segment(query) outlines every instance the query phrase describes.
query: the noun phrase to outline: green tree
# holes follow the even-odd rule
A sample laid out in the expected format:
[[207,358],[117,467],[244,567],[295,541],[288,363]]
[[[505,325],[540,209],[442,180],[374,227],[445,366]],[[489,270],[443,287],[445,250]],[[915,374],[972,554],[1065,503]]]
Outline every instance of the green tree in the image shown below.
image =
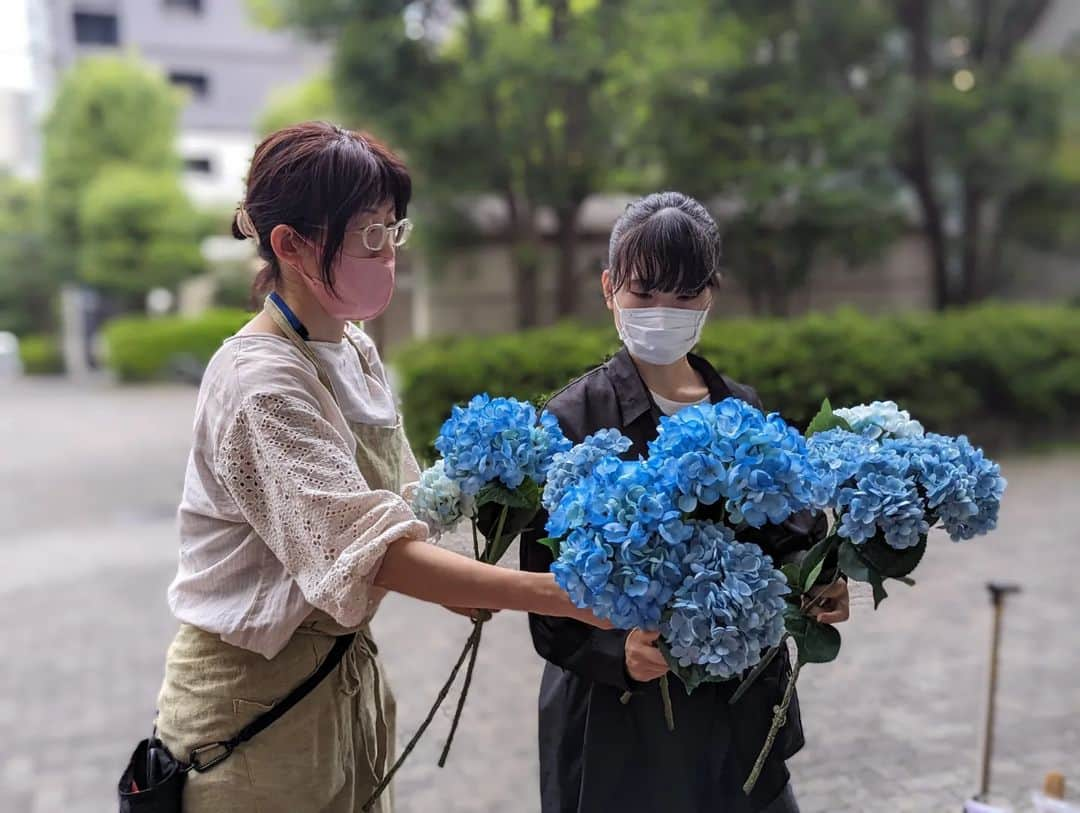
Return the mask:
[[536,0],[421,2],[374,0],[258,0],[261,18],[301,27],[315,35],[332,36],[336,44],[333,77],[344,115],[383,135],[402,150],[423,179],[425,198],[448,210],[469,194],[496,194],[508,213],[502,230],[514,260],[518,323],[524,327],[538,322],[541,239],[535,223],[542,207],[555,214],[558,238],[558,291],[554,310],[560,315],[571,313],[575,307],[578,222],[582,204],[591,193],[604,189],[620,154],[615,103],[608,80],[618,52],[622,19],[617,2],[603,1]]
[[321,120],[343,123],[344,118],[336,101],[333,83],[328,75],[318,75],[298,84],[277,89],[273,92],[266,108],[260,116],[257,128],[262,135],[266,135],[284,127],[304,121]]
[[53,294],[56,287],[50,277],[46,261],[46,243],[38,186],[0,172],[0,330],[11,331],[21,335],[48,331],[54,324]]
[[82,242],[79,224],[83,194],[97,179],[102,170],[114,164],[132,165],[163,173],[179,173],[180,164],[175,145],[181,96],[159,72],[132,57],[101,56],[83,59],[64,76],[44,126],[43,165],[43,197],[50,248],[54,251],[60,274],[69,279],[74,275]]
[[206,226],[206,219],[194,210],[174,173],[155,171],[135,166],[115,166],[101,171],[82,196],[78,218],[79,232],[82,236],[79,274],[84,281],[136,308],[141,305],[143,295],[155,287],[172,288],[182,280],[203,270],[200,239]]
[[[746,289],[757,312],[787,313],[791,296],[807,281],[815,261],[823,255],[838,256],[852,264],[871,259],[895,237],[898,224],[896,198],[899,181],[890,164],[891,120],[886,109],[868,117],[865,103],[886,71],[880,54],[887,18],[865,3],[808,3],[797,0],[756,0],[748,2],[694,3],[638,14],[634,39],[646,53],[667,46],[668,58],[646,68],[637,82],[639,111],[635,126],[644,161],[656,167],[663,182],[717,205],[726,227],[725,266]],[[650,170],[642,173],[655,186]]]
[[[1063,94],[1071,83],[1059,60],[1032,57],[1023,47],[1051,5],[1049,0],[954,0],[948,4],[926,0],[894,0],[895,18],[905,36],[907,116],[896,142],[897,164],[917,198],[934,269],[936,301],[939,307],[976,300],[989,292],[986,278],[1000,262],[1005,226],[1001,215],[1047,179],[1048,157],[1059,152],[1064,135]],[[959,224],[955,230],[946,226],[952,220]]]

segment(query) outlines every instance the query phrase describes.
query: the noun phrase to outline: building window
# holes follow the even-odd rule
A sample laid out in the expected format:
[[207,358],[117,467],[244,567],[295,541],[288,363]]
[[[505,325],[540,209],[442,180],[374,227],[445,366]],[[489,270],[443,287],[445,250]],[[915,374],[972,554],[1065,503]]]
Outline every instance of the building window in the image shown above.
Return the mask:
[[75,11],[73,17],[75,39],[78,44],[91,45],[117,45],[119,41],[118,20],[116,14],[83,12]]
[[207,96],[209,87],[209,82],[208,78],[205,74],[190,72],[169,72],[169,81],[175,85],[188,89],[195,97],[203,97]]
[[191,157],[184,160],[185,169],[190,173],[204,175],[210,175],[213,171],[213,166],[211,160],[205,157]]
[[164,6],[169,9],[175,9],[188,11],[194,13],[201,13],[203,4],[201,0],[164,0]]

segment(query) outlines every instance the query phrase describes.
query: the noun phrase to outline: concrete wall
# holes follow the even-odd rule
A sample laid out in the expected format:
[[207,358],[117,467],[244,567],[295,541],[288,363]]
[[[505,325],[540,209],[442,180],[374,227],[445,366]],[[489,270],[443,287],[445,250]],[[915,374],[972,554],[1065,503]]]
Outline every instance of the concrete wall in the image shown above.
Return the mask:
[[[455,254],[438,268],[430,268],[414,257],[417,279],[412,302],[412,324],[418,335],[437,336],[463,333],[494,334],[515,329],[513,275],[508,248],[499,244],[491,244]],[[928,260],[919,237],[912,235],[900,239],[872,267],[851,269],[836,261],[824,261],[815,268],[809,283],[791,297],[792,314],[851,306],[867,312],[925,309],[932,305],[932,281]],[[599,280],[607,249],[606,235],[584,240],[580,251],[578,317],[587,320],[608,319]],[[715,314],[731,316],[751,314],[752,310],[748,297],[734,280],[725,280],[715,296]],[[554,249],[545,254],[546,271],[541,274],[540,323],[551,322],[555,290]],[[407,316],[398,310],[396,318],[403,323]]]

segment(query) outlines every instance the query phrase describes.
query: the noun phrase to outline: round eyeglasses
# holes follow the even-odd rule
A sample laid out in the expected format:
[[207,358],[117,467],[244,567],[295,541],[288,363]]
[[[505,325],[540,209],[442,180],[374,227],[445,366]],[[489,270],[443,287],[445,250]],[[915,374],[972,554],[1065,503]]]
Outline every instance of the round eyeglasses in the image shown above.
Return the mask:
[[383,249],[388,241],[396,247],[401,247],[406,243],[413,230],[413,223],[407,219],[403,219],[395,223],[391,224],[374,223],[362,228],[348,231],[345,235],[360,234],[364,248],[371,252],[377,253]]

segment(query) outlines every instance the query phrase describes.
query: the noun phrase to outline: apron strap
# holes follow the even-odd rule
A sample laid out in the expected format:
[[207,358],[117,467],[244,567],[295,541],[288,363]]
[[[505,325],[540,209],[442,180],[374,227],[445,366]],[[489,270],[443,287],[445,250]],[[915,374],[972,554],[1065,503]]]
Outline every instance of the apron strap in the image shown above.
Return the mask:
[[319,381],[326,387],[335,401],[339,403],[329,378],[326,374],[318,358],[296,330],[280,307],[269,295],[264,302],[264,310],[275,323],[285,336],[315,367]]
[[[340,407],[340,402],[337,397],[329,378],[326,374],[319,359],[293,325],[287,315],[273,298],[269,296],[265,300],[264,309],[290,342],[315,366],[319,380],[327,389]],[[364,373],[368,375],[372,374],[370,366],[357,344],[346,330],[345,337],[354,349]]]

